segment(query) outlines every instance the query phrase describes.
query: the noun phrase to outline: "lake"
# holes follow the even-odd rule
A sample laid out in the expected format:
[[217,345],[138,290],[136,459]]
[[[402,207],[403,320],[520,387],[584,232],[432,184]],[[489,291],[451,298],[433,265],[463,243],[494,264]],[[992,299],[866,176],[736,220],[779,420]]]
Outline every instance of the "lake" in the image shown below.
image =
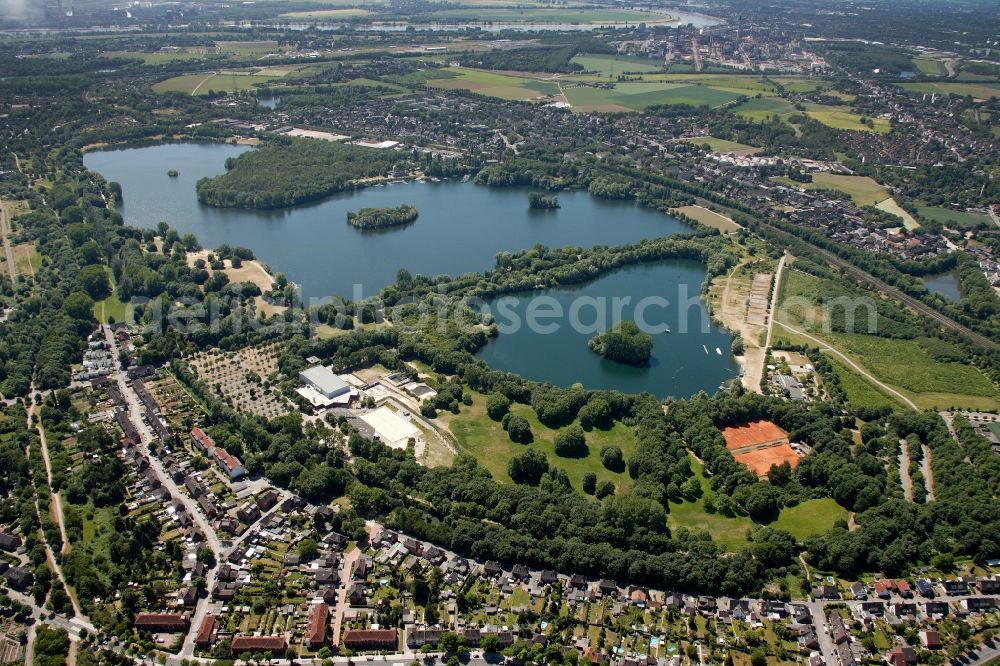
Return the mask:
[[953,272],[949,272],[936,275],[924,276],[922,279],[924,285],[930,292],[944,296],[946,299],[956,303],[960,302],[961,296],[957,275]]
[[[551,247],[617,245],[691,230],[670,216],[627,202],[598,199],[585,192],[560,192],[560,209],[553,211],[529,211],[526,188],[490,188],[457,181],[396,184],[339,194],[316,203],[285,210],[258,211],[204,206],[197,201],[195,184],[198,179],[223,173],[225,160],[250,148],[217,143],[183,143],[87,153],[84,157],[85,166],[122,185],[124,202],[119,209],[128,225],[152,229],[162,220],[181,233],[193,232],[206,249],[226,243],[250,248],[256,256],[300,286],[305,302],[334,295],[369,297],[394,281],[397,270],[404,267],[417,275],[458,274],[494,268],[496,254],[502,250],[519,251],[540,243]],[[372,232],[359,230],[346,223],[346,212],[360,208],[395,206],[406,203],[417,207],[420,218],[408,226]],[[177,178],[167,177],[169,168],[178,170]],[[696,292],[704,277],[692,284]]]
[[[712,394],[723,381],[737,377],[739,368],[731,355],[732,335],[710,323],[698,291],[705,277],[705,267],[694,260],[670,260],[630,266],[581,285],[501,296],[487,304],[501,331],[478,355],[493,368],[513,372],[529,379],[548,382],[565,387],[579,382],[589,389],[616,389],[629,393],[649,392],[661,398],[668,396],[685,397],[703,390]],[[598,332],[603,332],[617,319],[639,321],[640,317],[653,337],[653,360],[649,367],[634,367],[610,361],[589,350],[586,342]],[[564,316],[538,318],[534,327],[527,324],[532,308],[537,313],[562,312]],[[616,318],[613,298],[630,297]],[[650,297],[665,299],[670,305],[650,301]]]

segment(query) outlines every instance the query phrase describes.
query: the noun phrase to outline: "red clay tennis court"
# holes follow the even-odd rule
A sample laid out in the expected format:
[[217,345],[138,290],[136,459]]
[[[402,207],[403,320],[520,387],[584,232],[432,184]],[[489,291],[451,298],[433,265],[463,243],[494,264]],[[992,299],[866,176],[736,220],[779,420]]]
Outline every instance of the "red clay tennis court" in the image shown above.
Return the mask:
[[782,444],[754,449],[741,453],[734,454],[735,460],[745,466],[758,476],[765,476],[772,466],[779,465],[786,462],[794,469],[800,459],[788,443]]
[[724,428],[722,432],[728,450],[732,451],[771,444],[788,443],[788,434],[771,421],[759,420],[743,425]]

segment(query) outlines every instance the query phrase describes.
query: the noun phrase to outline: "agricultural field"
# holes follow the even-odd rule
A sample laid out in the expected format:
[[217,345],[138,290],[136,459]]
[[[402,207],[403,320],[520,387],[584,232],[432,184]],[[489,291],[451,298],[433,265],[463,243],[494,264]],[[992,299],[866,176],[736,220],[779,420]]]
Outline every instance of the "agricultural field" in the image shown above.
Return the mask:
[[230,53],[240,55],[264,55],[279,51],[279,45],[277,41],[269,40],[255,40],[253,41],[222,41],[216,42],[216,47],[220,53]]
[[849,176],[821,172],[812,174],[814,180],[810,183],[799,183],[783,177],[779,177],[772,179],[792,187],[801,187],[807,189],[832,189],[848,194],[857,205],[862,206],[873,205],[890,198],[889,192],[869,176]]
[[[843,363],[837,357],[830,357],[830,361],[850,404],[857,407],[864,406],[877,408],[888,407],[894,410],[902,410],[906,407],[895,397],[885,392],[879,387],[874,385]],[[783,330],[776,330],[776,336],[791,341],[793,338],[798,341],[798,336]],[[804,339],[800,341],[810,343]]]
[[459,451],[471,454],[499,481],[511,481],[506,470],[510,459],[530,447],[545,453],[551,466],[565,469],[574,488],[580,491],[583,473],[595,472],[599,483],[609,479],[620,493],[632,484],[627,473],[608,470],[601,464],[600,449],[607,445],[619,446],[627,460],[635,447],[631,429],[618,421],[608,430],[593,429],[585,434],[589,452],[586,457],[576,458],[559,457],[555,454],[554,439],[558,431],[542,424],[529,406],[518,404],[511,405],[511,413],[525,417],[530,423],[534,441],[528,445],[512,442],[499,422],[493,421],[486,413],[486,396],[466,388],[473,399],[473,405],[467,408],[463,406],[460,414],[440,413],[439,420],[448,427],[459,445]]
[[205,48],[184,47],[150,52],[136,51],[108,51],[101,53],[102,57],[111,58],[124,58],[142,60],[145,65],[157,65],[182,61],[191,61],[203,59],[207,56],[216,53]]
[[976,82],[966,82],[949,81],[945,82],[928,82],[906,83],[901,84],[902,88],[910,92],[923,93],[950,94],[962,96],[969,95],[977,99],[988,99],[992,97],[1000,97],[1000,84],[988,81]]
[[210,91],[231,93],[253,90],[262,85],[272,84],[282,79],[293,78],[298,73],[316,65],[309,65],[262,67],[244,70],[225,70],[179,75],[154,84],[151,88],[157,93],[174,92],[187,93],[193,95],[206,95]]
[[562,90],[569,103],[578,111],[639,111],[654,105],[687,104],[694,106],[702,106],[717,107],[738,99],[741,94],[705,86],[666,82],[636,81],[615,84],[614,88],[601,88],[583,85],[573,85],[567,82],[562,85]]
[[965,211],[958,211],[946,208],[926,206],[917,206],[917,212],[920,217],[932,221],[940,222],[949,226],[961,228],[966,227],[973,227],[982,224],[991,224],[992,220],[988,215],[981,213]]
[[872,123],[872,127],[862,122],[862,116],[840,108],[816,104],[806,104],[806,114],[831,128],[858,131],[871,131],[881,134],[888,133],[891,129],[891,125],[888,120],[881,118],[867,118]]
[[459,67],[448,68],[448,71],[455,75],[448,78],[433,78],[427,80],[427,85],[434,88],[449,89],[465,89],[485,95],[511,100],[532,100],[557,95],[559,91],[558,83],[526,77],[495,73]]
[[372,14],[369,10],[358,8],[337,8],[333,9],[318,9],[314,10],[290,12],[278,15],[280,19],[314,21],[338,21],[369,16]]
[[751,99],[734,108],[733,111],[742,117],[757,122],[766,121],[775,116],[786,118],[797,113],[791,103],[781,98],[766,98]]
[[702,206],[694,205],[690,205],[674,209],[672,212],[680,213],[707,227],[718,229],[724,233],[729,233],[737,231],[741,228],[738,224],[731,219]]
[[571,62],[582,66],[586,72],[595,72],[603,76],[612,78],[618,75],[626,73],[637,73],[657,72],[662,70],[664,66],[662,62],[647,58],[601,54],[591,55],[575,56]]

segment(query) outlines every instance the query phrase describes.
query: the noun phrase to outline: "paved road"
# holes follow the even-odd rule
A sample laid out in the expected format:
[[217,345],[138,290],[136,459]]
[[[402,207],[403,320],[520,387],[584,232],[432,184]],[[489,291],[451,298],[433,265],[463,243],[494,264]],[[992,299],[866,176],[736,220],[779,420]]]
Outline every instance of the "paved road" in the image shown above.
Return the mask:
[[824,604],[821,602],[813,601],[806,604],[812,616],[817,638],[820,645],[820,651],[823,656],[824,663],[829,664],[835,664],[839,663],[833,641],[829,634],[828,624],[826,618]]
[[[173,498],[181,503],[205,537],[207,546],[214,554],[215,564],[206,571],[206,587],[210,593],[198,600],[191,620],[190,627],[183,644],[181,654],[190,657],[194,652],[194,640],[211,603],[210,592],[215,585],[217,574],[223,558],[223,545],[216,532],[193,499],[181,490],[169,475],[158,458],[149,454],[146,445],[155,439],[151,429],[142,417],[144,410],[138,395],[126,380],[126,374],[119,368],[112,376],[128,405],[128,417],[140,434],[142,440],[137,447],[147,459],[163,487],[167,488]],[[109,327],[103,327],[106,340],[110,346],[113,358],[118,358],[119,350],[117,342]]]

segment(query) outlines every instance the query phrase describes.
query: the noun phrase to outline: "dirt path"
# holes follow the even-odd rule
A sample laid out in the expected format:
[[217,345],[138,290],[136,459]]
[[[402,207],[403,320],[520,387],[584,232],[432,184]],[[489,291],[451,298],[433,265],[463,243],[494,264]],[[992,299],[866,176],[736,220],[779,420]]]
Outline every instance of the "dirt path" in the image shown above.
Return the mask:
[[910,458],[908,448],[908,444],[906,440],[900,439],[900,452],[898,456],[899,471],[904,498],[907,502],[913,502],[912,481],[909,474],[909,470]]
[[783,272],[788,255],[786,252],[779,261],[775,275],[768,317],[766,342],[765,340],[765,349],[770,348],[772,343],[773,330],[773,326],[775,322],[775,313],[777,309],[780,283]]
[[922,471],[925,480],[926,496],[926,501],[930,502],[935,500],[934,484],[934,480],[931,462],[932,451],[926,444],[922,444],[923,457],[922,462]]
[[3,245],[7,270],[12,283],[16,281],[16,268],[12,248],[10,244],[9,237],[10,232],[8,211],[6,202],[0,202],[0,236],[2,236],[2,243]]
[[[47,479],[56,512],[57,519],[65,550],[67,541],[61,506],[61,502],[56,494],[51,492],[51,468],[44,431],[41,425],[40,416],[37,427],[32,424],[32,416],[39,413],[40,409],[36,404],[26,410],[27,425],[29,430],[35,427],[40,439],[40,449],[46,469]],[[89,623],[89,619],[82,612],[75,594],[66,582],[60,565],[49,543],[43,539],[48,563],[56,577],[63,586],[70,600],[75,616],[84,622]],[[30,393],[34,394],[34,385]]]
[[819,345],[820,349],[835,356],[869,381],[892,395],[900,400],[909,407],[916,411],[920,411],[916,404],[910,399],[897,390],[878,380],[867,371],[840,351],[830,345],[826,342],[785,323],[780,321],[773,322],[798,335],[802,336]]
[[198,84],[191,92],[191,96],[195,96],[200,88],[210,79],[217,76],[217,72],[212,72],[201,81]]

